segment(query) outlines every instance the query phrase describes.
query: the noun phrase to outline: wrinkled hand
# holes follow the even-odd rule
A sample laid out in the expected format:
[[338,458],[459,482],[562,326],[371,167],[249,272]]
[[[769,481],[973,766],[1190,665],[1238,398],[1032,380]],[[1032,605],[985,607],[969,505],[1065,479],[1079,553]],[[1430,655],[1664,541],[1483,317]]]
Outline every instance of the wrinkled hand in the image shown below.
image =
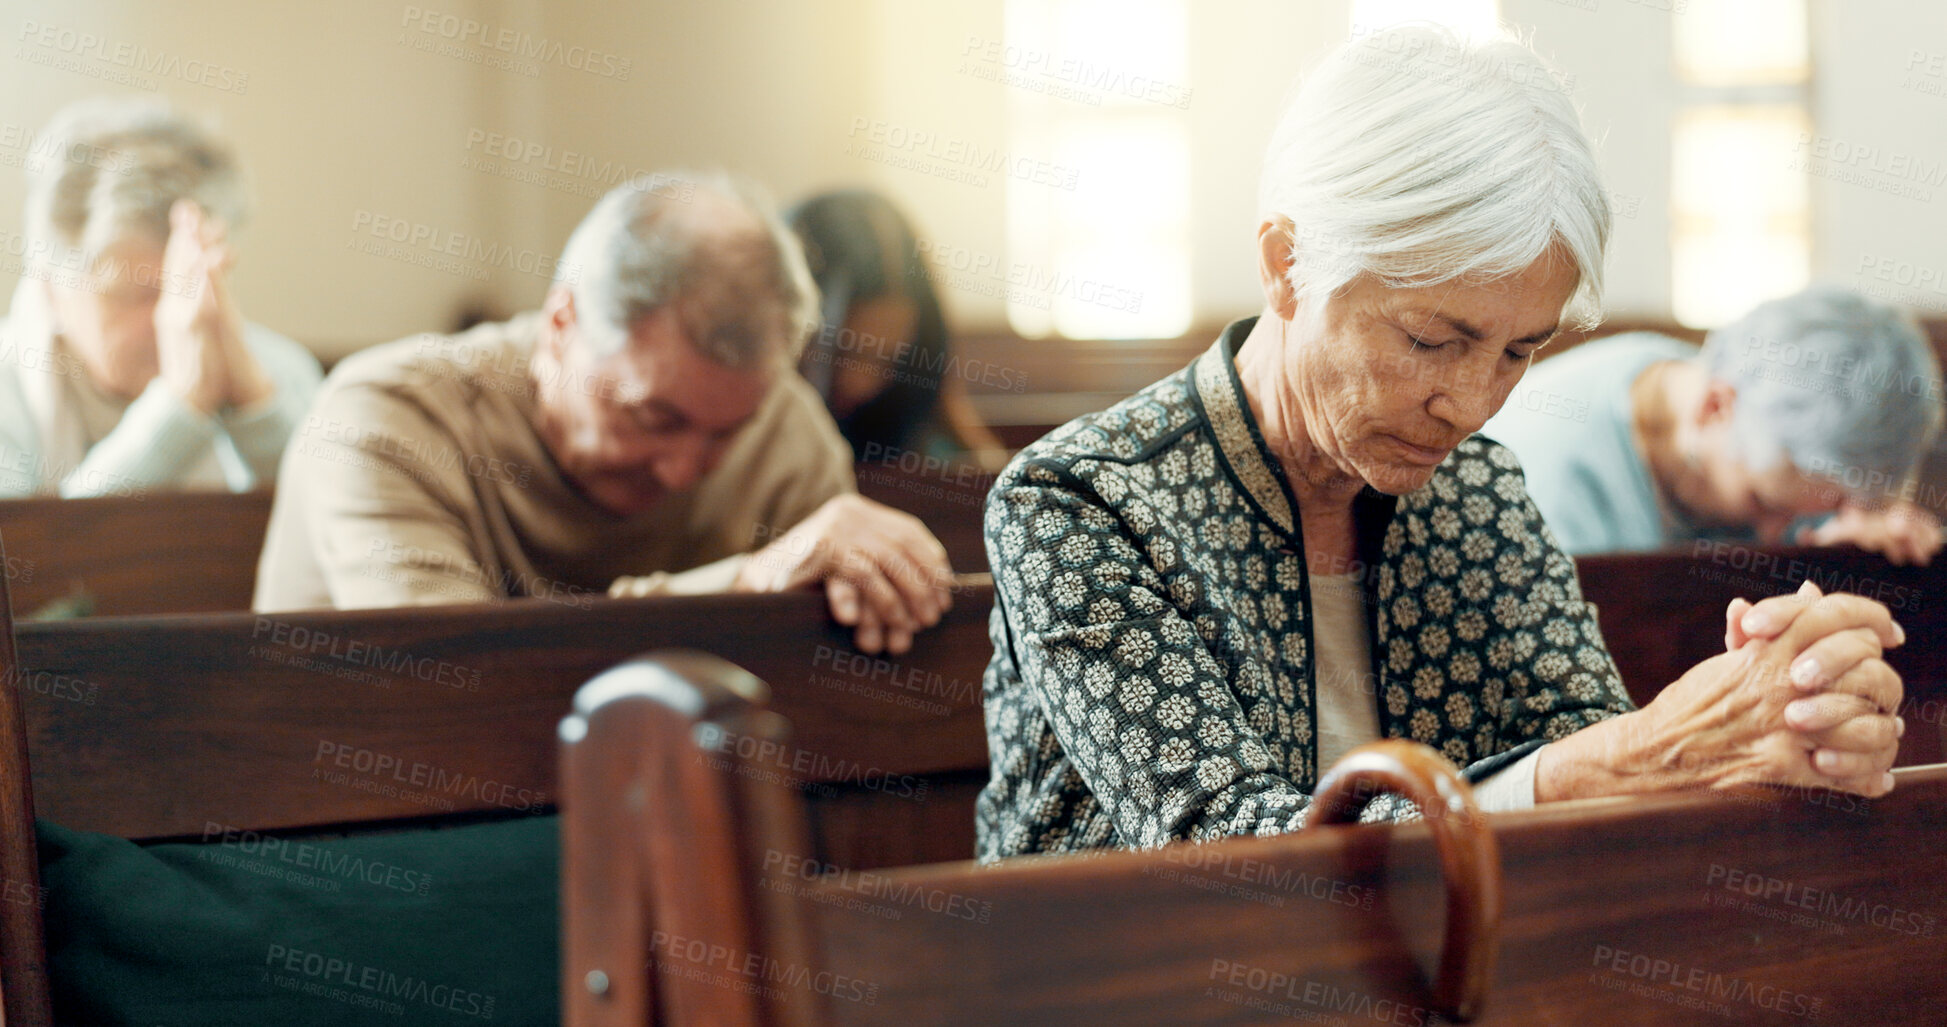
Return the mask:
[[1849,502],[1841,506],[1834,516],[1818,527],[1802,529],[1796,540],[1803,545],[1826,546],[1849,543],[1884,556],[1895,565],[1927,565],[1942,547],[1941,524],[1931,512],[1911,502],[1899,501],[1878,509],[1871,509]]
[[227,273],[234,259],[223,225],[189,200],[178,200],[170,210],[171,232],[164,251],[161,294],[157,299],[154,316],[160,376],[193,408],[208,417],[223,407],[246,407],[270,395],[272,386],[244,341],[243,320],[228,287]]
[[830,499],[811,515],[749,558],[733,587],[742,591],[775,592],[823,584],[834,619],[855,629],[855,643],[862,652],[907,652],[915,632],[935,624],[951,605],[952,571],[943,547],[916,517],[850,493]]
[[1669,756],[1688,784],[1718,786],[1762,782],[1845,789],[1872,797],[1892,788],[1890,769],[1905,725],[1896,715],[1904,691],[1899,676],[1880,658],[1884,650],[1904,643],[1904,633],[1881,604],[1848,594],[1823,595],[1808,581],[1796,595],[1769,598],[1755,605],[1739,598],[1727,610],[1726,653],[1701,663],[1645,707]]

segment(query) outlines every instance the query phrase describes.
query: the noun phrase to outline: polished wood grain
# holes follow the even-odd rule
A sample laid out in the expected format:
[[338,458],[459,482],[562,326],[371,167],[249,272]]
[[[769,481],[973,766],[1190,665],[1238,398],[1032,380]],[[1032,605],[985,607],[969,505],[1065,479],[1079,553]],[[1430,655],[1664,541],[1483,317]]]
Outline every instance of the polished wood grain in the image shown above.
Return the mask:
[[[806,852],[809,844],[793,781],[752,751],[789,744],[783,719],[764,708],[767,690],[757,679],[706,654],[677,651],[611,668],[578,692],[574,712],[561,725],[562,780],[581,800],[563,807],[564,1015],[576,1027],[635,1027],[655,1021],[736,1024],[754,1027],[814,1027],[820,999],[812,990],[764,988],[764,967],[804,967],[815,948],[791,896],[760,884],[772,854]],[[680,873],[642,874],[640,863],[617,855],[638,851],[656,867],[684,867]]]
[[1908,728],[1900,743],[1899,765],[1919,765],[1947,761],[1947,564],[1930,567],[1896,567],[1876,555],[1849,548],[1815,549],[1747,546],[1705,542],[1672,552],[1587,556],[1576,559],[1584,596],[1597,606],[1605,641],[1633,698],[1641,706],[1700,661],[1724,650],[1724,609],[1733,598],[1757,599],[1795,592],[1808,577],[1829,591],[1846,590],[1883,602],[1906,630],[1907,644],[1886,654],[1887,662],[1903,676],[1906,698],[1901,711]]
[[[13,635],[13,617],[7,581],[0,577],[0,1026],[41,1027],[52,1024],[52,1008],[47,973],[41,890],[34,830],[35,804],[30,781],[30,762],[24,727],[23,692]],[[0,545],[0,566],[6,563],[4,545]]]
[[1356,747],[1334,764],[1320,780],[1314,792],[1314,812],[1305,825],[1308,831],[1355,822],[1373,797],[1388,791],[1413,801],[1433,835],[1442,867],[1446,893],[1446,930],[1432,992],[1435,1007],[1441,1014],[1463,1021],[1476,1020],[1484,1006],[1497,954],[1503,889],[1499,853],[1491,832],[1470,788],[1455,767],[1428,746],[1400,739],[1388,739]]
[[962,573],[984,572],[989,569],[982,531],[982,517],[986,495],[996,476],[973,465],[926,456],[908,451],[888,452],[854,466],[859,494],[918,516],[945,548],[954,571]]
[[390,610],[97,619],[19,626],[18,639],[35,794],[42,815],[69,827],[141,838],[200,836],[212,825],[264,829],[466,812],[512,813],[551,807],[556,794],[553,726],[581,683],[637,653],[669,646],[704,646],[737,660],[775,684],[779,710],[799,725],[796,750],[778,758],[804,766],[825,786],[817,800],[837,817],[911,818],[845,858],[907,863],[948,843],[960,854],[971,845],[970,791],[958,808],[898,797],[937,773],[952,781],[986,765],[979,682],[991,649],[985,626],[993,595],[984,578],[965,578],[942,625],[920,635],[911,654],[895,658],[862,656],[814,593],[587,600],[581,607],[528,601]]
[[[804,970],[767,993],[781,1001],[794,988],[822,996],[826,1025],[1076,1023],[1440,1022],[1423,967],[1440,950],[1443,882],[1438,842],[1427,823],[1318,829],[1299,835],[1008,861],[992,868],[953,863],[861,873],[745,854],[722,865],[762,867],[755,888],[794,895],[818,945]],[[1901,768],[1894,793],[1873,801],[1823,791],[1764,790],[1573,802],[1484,818],[1494,833],[1506,884],[1500,955],[1479,1024],[1677,1024],[1702,1022],[1936,1024],[1947,993],[1937,947],[1947,885],[1947,767]],[[683,880],[689,865],[639,845],[601,858],[636,862],[648,878]],[[772,964],[719,960],[712,984],[726,994],[754,984]],[[733,843],[791,852],[790,818],[772,838],[751,825],[722,828]],[[661,730],[653,737],[678,748],[662,760],[695,760],[697,732]],[[650,1023],[716,1022],[657,1007]],[[747,777],[762,765],[732,760],[715,766],[726,777]],[[631,750],[650,744],[641,734],[602,741]],[[739,673],[690,664],[685,675]]]
[[56,604],[99,615],[165,614],[248,609],[271,506],[271,493],[180,492],[80,499],[37,498],[0,500],[0,535],[8,540],[7,576],[17,614],[25,617]]

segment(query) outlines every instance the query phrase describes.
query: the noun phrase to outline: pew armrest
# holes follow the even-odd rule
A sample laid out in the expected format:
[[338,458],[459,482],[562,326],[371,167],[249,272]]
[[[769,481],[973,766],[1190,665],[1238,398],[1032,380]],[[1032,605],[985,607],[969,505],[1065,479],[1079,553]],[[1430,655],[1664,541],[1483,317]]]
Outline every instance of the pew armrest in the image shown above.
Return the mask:
[[560,723],[562,804],[563,1014],[568,1027],[633,1027],[645,1023],[737,1022],[766,1027],[813,1027],[824,1018],[819,998],[799,990],[737,987],[750,983],[695,952],[757,954],[782,966],[805,966],[813,943],[794,905],[758,886],[764,854],[809,851],[809,835],[794,784],[758,755],[776,753],[789,736],[784,718],[764,708],[770,692],[755,676],[725,660],[695,651],[666,650],[624,662],[590,681],[577,693],[573,713]]
[[1459,1021],[1470,1021],[1481,1014],[1498,952],[1502,903],[1502,866],[1493,834],[1469,787],[1456,768],[1431,748],[1411,741],[1392,739],[1362,745],[1346,755],[1325,774],[1314,794],[1314,810],[1306,829],[1353,821],[1372,799],[1384,791],[1404,795],[1418,806],[1431,829],[1440,856],[1447,897],[1446,932],[1433,996],[1445,1014]]

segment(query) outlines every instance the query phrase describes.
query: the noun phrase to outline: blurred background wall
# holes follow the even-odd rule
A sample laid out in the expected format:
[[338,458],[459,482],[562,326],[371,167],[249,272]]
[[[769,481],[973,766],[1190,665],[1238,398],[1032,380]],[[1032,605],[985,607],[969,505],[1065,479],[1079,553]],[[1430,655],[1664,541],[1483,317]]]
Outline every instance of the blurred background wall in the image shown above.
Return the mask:
[[[255,187],[238,279],[245,312],[334,358],[357,347],[451,324],[467,309],[503,314],[536,305],[561,244],[594,197],[619,178],[671,166],[723,166],[751,175],[785,204],[819,188],[864,184],[895,196],[930,241],[951,323],[965,332],[1169,337],[1256,311],[1259,299],[1251,257],[1258,155],[1292,76],[1359,25],[1390,16],[1389,5],[1336,0],[962,0],[748,0],[711,4],[446,0],[296,4],[6,0],[0,17],[0,234],[18,240],[24,162],[48,116],[70,100],[120,91],[158,94],[217,122],[242,151]],[[1619,215],[1609,271],[1611,315],[1705,322],[1811,278],[1864,286],[1937,317],[1947,300],[1947,4],[1924,0],[1504,0],[1484,5],[1557,63],[1599,144]],[[1723,61],[1757,71],[1726,82],[1701,81],[1682,59],[1706,45],[1763,50]],[[0,253],[0,283],[18,278],[17,249]],[[1688,268],[1695,296],[1672,291],[1676,268]]]

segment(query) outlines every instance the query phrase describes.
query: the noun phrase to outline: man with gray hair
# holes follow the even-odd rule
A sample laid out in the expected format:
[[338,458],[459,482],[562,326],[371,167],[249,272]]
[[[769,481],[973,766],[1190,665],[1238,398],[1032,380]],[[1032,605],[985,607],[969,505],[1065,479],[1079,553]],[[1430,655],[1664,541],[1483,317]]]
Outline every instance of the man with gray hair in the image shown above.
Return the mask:
[[[1823,545],[1851,543],[1882,553],[1895,563],[1928,563],[1942,545],[1938,522],[1927,511],[1899,497],[1942,421],[1941,372],[1928,342],[1906,314],[1845,289],[1818,286],[1768,303],[1709,334],[1701,351],[1677,339],[1642,331],[1593,341],[1534,367],[1482,432],[1516,451],[1532,496],[1561,545],[1571,553],[1658,549],[1706,537]],[[1836,514],[1816,528],[1792,525],[1825,514]]]
[[818,306],[801,250],[767,206],[729,176],[657,175],[618,187],[599,201],[571,236],[541,310],[450,337],[423,335],[360,352],[335,369],[289,452],[258,574],[255,608],[370,607],[536,597],[585,606],[593,595],[764,591],[823,586],[837,620],[854,627],[861,649],[904,651],[916,631],[937,622],[949,603],[951,575],[943,548],[916,518],[856,496],[849,451],[817,396],[792,370]]

